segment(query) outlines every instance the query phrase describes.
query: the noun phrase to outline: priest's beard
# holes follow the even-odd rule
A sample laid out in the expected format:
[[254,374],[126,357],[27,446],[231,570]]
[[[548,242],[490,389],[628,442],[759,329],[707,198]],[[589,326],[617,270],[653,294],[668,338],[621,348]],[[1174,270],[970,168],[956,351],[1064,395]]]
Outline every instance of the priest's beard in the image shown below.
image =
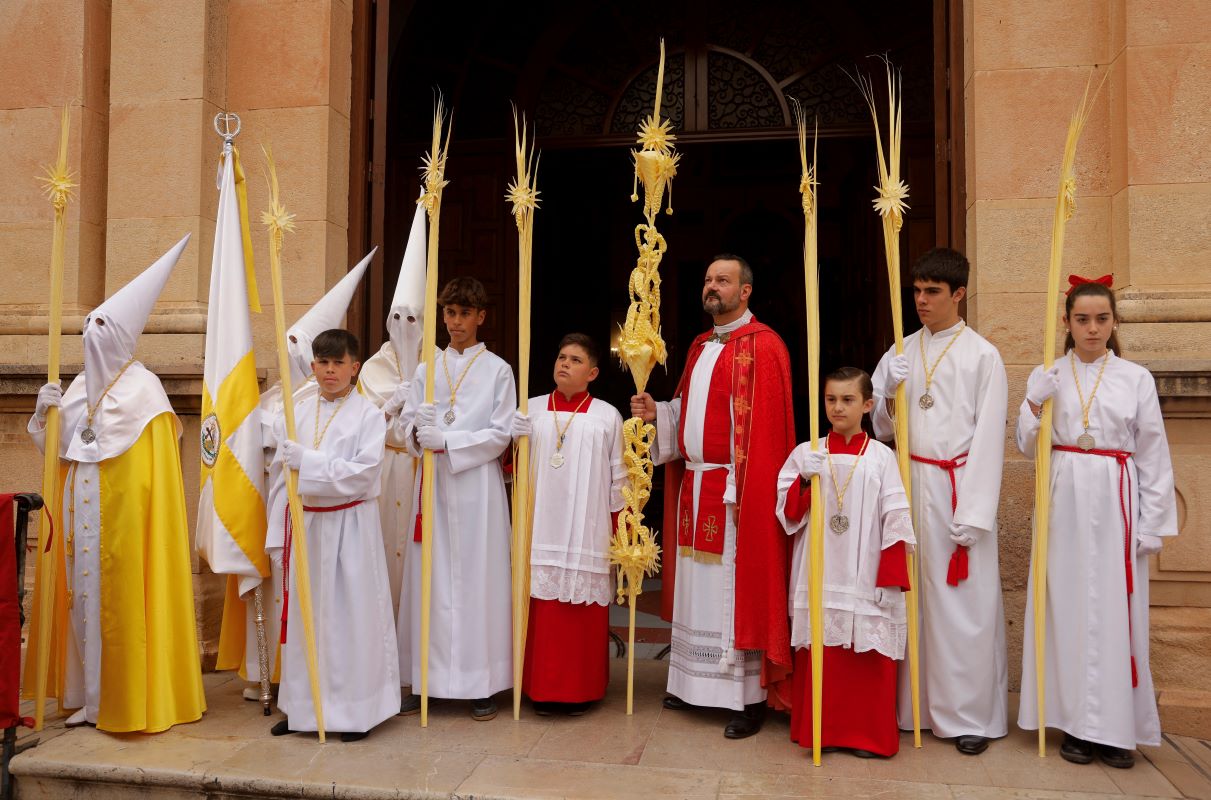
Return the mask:
[[703,308],[705,312],[713,316],[718,316],[729,313],[738,309],[740,305],[740,301],[738,297],[729,302],[724,300],[721,296],[714,292],[708,292],[703,299]]

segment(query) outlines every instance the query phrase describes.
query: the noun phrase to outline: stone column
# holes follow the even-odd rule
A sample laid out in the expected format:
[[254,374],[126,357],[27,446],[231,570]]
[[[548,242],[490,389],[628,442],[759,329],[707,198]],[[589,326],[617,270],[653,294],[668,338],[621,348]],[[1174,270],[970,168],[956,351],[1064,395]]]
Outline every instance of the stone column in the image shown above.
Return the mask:
[[1202,150],[1211,127],[1211,7],[1193,2],[1147,3],[1137,0],[1077,0],[1064,4],[1027,0],[1009,6],[989,0],[965,0],[966,45],[964,78],[967,120],[968,243],[974,270],[970,322],[1002,350],[1011,382],[1001,517],[1002,558],[1012,687],[1018,686],[1033,504],[1033,466],[1017,453],[1012,430],[1030,368],[1041,361],[1041,329],[1052,218],[1067,124],[1093,69],[1097,81],[1109,70],[1109,78],[1094,106],[1076,155],[1077,211],[1067,227],[1064,273],[1094,277],[1113,271],[1122,321],[1120,336],[1126,355],[1156,373],[1177,473],[1182,536],[1168,544],[1153,566],[1152,664],[1166,729],[1192,733],[1199,718],[1202,736],[1211,733],[1211,696],[1191,684],[1211,663],[1211,537],[1207,507],[1193,499],[1211,497],[1204,461],[1211,457],[1211,274],[1203,263],[1211,244],[1205,209],[1211,193],[1211,161]]

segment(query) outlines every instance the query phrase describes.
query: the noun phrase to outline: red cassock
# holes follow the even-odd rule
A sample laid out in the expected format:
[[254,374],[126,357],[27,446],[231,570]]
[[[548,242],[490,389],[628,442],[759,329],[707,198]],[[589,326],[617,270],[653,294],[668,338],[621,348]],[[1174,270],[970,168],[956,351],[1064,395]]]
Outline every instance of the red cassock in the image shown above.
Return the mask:
[[[609,606],[594,604],[575,604],[531,597],[526,642],[522,692],[533,701],[575,703],[598,701],[604,697],[609,679]],[[547,410],[566,412],[584,411],[588,404],[581,405],[585,393],[574,395],[570,400],[553,391]]]
[[[730,444],[735,454],[735,476],[738,518],[736,528],[734,634],[736,650],[763,650],[761,681],[773,708],[789,708],[791,659],[787,595],[789,542],[776,516],[778,473],[795,444],[790,367],[785,345],[772,329],[754,319],[731,333],[712,372],[711,394],[718,392],[732,405],[733,441],[718,443],[723,453]],[[678,508],[685,468],[680,460],[665,465],[664,554],[662,561],[662,617],[672,622],[676,553],[670,533],[681,530]],[[682,398],[683,409],[691,375],[710,333],[702,333],[694,340],[675,397]],[[706,430],[708,440],[716,431]],[[689,546],[701,544],[696,538]]]
[[[822,717],[821,746],[864,750],[883,756],[893,756],[899,751],[899,733],[896,712],[897,662],[874,650],[858,653],[851,648],[825,646],[823,660]],[[806,748],[812,748],[812,674],[810,648],[796,648],[795,653],[791,713],[791,740]],[[876,586],[909,589],[909,583],[904,542],[897,542],[881,552]],[[810,509],[811,499],[809,486],[801,481],[799,493],[788,498],[786,513],[789,520],[798,521]],[[847,444],[843,437],[829,433],[829,451],[838,454],[858,455],[865,438],[857,435]]]

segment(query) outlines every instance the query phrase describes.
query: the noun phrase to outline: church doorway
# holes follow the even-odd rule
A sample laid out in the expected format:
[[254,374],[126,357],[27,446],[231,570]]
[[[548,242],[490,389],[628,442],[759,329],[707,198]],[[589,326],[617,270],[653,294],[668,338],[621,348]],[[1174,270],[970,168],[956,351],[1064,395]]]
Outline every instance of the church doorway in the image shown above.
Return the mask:
[[[435,87],[455,112],[442,214],[440,280],[469,273],[484,281],[493,302],[482,337],[494,351],[517,365],[516,231],[503,196],[513,173],[511,100],[531,119],[542,153],[538,176],[543,204],[536,217],[530,394],[546,392],[557,340],[572,329],[591,334],[606,349],[626,311],[626,279],[635,261],[633,230],[642,217],[631,196],[630,148],[639,119],[651,110],[660,35],[669,49],[664,99],[684,157],[673,190],[674,215],[659,218],[669,249],[663,264],[663,332],[670,352],[668,371],[655,373],[650,389],[657,398],[672,394],[691,340],[710,323],[700,305],[701,276],[714,253],[744,254],[756,270],[753,311],[786,340],[796,375],[796,416],[801,440],[808,429],[799,165],[789,99],[797,98],[820,124],[822,369],[852,364],[870,370],[892,340],[880,227],[871,207],[876,170],[869,112],[842,67],[882,77],[882,63],[866,56],[885,52],[903,69],[905,130],[902,159],[911,195],[902,244],[904,266],[936,243],[961,247],[964,212],[961,142],[961,87],[947,78],[961,39],[958,0],[861,3],[757,2],[745,5],[679,0],[639,11],[607,2],[498,4],[458,18],[447,3],[355,3],[354,85],[373,111],[352,120],[350,255],[382,245],[352,322],[372,347],[385,336],[383,323],[410,226]],[[632,383],[614,362],[605,365],[594,393],[624,408]]]

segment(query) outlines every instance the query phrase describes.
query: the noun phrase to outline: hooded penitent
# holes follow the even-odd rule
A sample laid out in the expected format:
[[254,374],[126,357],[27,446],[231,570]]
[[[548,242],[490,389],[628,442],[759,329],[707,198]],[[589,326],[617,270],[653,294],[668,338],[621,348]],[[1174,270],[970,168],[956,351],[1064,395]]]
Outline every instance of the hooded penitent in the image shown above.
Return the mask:
[[423,318],[427,252],[426,213],[423,205],[417,205],[386,325],[403,379],[409,379],[417,366],[423,330]]
[[292,387],[296,389],[311,373],[312,343],[316,336],[325,331],[339,327],[346,314],[353,296],[376,251],[376,246],[299,319],[287,330],[287,346],[290,356]]

